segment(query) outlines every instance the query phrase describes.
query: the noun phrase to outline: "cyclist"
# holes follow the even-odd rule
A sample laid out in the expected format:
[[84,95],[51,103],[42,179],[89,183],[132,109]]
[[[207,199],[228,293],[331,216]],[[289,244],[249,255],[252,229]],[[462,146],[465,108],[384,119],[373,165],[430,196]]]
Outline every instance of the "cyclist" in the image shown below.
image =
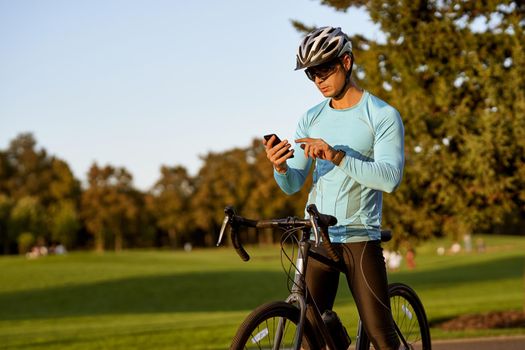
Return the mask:
[[[296,131],[294,145],[285,140],[274,145],[275,137],[264,141],[267,157],[273,165],[275,181],[285,193],[290,194],[300,191],[314,161],[313,184],[310,190],[307,204],[315,203],[320,212],[338,217],[338,225],[330,228],[329,233],[331,239],[347,266],[347,281],[368,335],[376,349],[398,349],[400,344],[394,328],[389,301],[386,270],[380,242],[380,230],[382,211],[382,192],[391,192],[401,183],[404,161],[404,128],[398,111],[371,93],[360,88],[351,77],[354,60],[351,41],[339,28],[324,27],[313,31],[304,37],[298,49],[296,70],[304,69],[308,78],[312,80],[326,99],[306,112],[299,121]],[[332,309],[338,287],[339,273],[311,258],[307,267],[306,280],[309,292],[320,312]]]

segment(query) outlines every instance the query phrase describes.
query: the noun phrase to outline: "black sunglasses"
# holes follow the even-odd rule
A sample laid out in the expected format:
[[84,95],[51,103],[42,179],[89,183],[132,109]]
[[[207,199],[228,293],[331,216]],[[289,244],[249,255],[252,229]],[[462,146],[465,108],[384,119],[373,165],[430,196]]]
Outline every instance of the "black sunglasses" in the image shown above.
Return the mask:
[[305,73],[311,81],[315,81],[316,76],[317,77],[322,80],[326,79],[336,71],[338,64],[342,64],[339,58],[338,58],[331,61],[312,67],[305,69]]

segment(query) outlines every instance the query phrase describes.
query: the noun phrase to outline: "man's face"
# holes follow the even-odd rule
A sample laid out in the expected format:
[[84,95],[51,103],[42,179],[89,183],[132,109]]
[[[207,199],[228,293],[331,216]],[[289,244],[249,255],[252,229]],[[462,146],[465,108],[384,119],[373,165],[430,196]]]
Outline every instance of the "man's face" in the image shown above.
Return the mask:
[[345,54],[344,56],[325,63],[321,65],[312,67],[306,69],[305,72],[309,79],[313,81],[324,96],[328,98],[335,96],[345,84],[346,77],[346,73],[349,68],[351,62],[349,56]]

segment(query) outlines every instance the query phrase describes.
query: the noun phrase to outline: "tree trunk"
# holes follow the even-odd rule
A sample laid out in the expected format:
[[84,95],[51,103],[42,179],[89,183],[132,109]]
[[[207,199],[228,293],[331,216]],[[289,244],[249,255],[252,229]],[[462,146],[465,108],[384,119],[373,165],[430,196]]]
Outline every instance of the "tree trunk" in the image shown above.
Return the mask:
[[115,246],[115,251],[118,251],[116,252],[122,251],[123,245],[123,239],[122,234],[117,234],[116,233],[114,242]]
[[99,232],[95,237],[95,250],[98,252],[104,252],[105,248],[105,243],[104,234],[101,232]]
[[2,237],[3,253],[5,255],[9,254],[9,238],[7,232],[7,230],[3,230],[1,226],[0,227],[0,237]]
[[176,249],[177,245],[177,240],[176,242],[177,234],[177,230],[173,228],[172,228],[168,230],[168,234],[170,245],[172,249]]

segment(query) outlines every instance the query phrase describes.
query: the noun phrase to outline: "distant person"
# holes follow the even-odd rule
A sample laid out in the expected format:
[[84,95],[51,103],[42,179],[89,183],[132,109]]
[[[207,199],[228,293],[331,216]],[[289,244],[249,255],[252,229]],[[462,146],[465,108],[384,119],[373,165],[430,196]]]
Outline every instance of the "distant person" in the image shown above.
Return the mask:
[[483,238],[478,238],[476,241],[476,248],[478,253],[484,253],[486,249],[485,240],[484,242]]
[[63,244],[59,243],[55,248],[55,254],[58,255],[63,255],[67,253],[66,247]]
[[415,257],[416,256],[414,248],[410,247],[407,251],[406,256],[406,260],[408,269],[412,269],[411,270],[416,268]]
[[463,235],[463,240],[466,253],[467,252],[471,252],[472,250],[472,236],[470,233]]
[[450,251],[452,254],[456,254],[460,252],[461,250],[461,246],[458,242],[454,242],[451,247],[450,250]]
[[397,252],[392,252],[389,254],[389,258],[387,263],[390,270],[393,271],[398,271],[401,265],[402,259],[402,255]]
[[[352,78],[354,59],[351,41],[339,28],[323,27],[310,32],[301,42],[296,56],[297,62],[296,70],[304,69],[307,77],[312,81],[326,99],[306,112],[298,124],[293,145],[286,140],[276,143],[275,135],[267,141],[263,140],[267,156],[274,168],[274,177],[281,189],[288,194],[298,192],[303,186],[313,165],[313,182],[307,204],[315,204],[320,212],[338,217],[338,226],[330,227],[329,234],[336,250],[341,253],[348,270],[347,281],[357,303],[360,316],[375,349],[398,350],[399,342],[390,312],[386,268],[382,252],[380,237],[383,192],[392,192],[401,182],[404,163],[404,131],[401,118],[397,110],[384,101],[358,86]],[[306,282],[312,297],[321,311],[332,309],[338,288],[339,274],[311,258],[307,267]]]

